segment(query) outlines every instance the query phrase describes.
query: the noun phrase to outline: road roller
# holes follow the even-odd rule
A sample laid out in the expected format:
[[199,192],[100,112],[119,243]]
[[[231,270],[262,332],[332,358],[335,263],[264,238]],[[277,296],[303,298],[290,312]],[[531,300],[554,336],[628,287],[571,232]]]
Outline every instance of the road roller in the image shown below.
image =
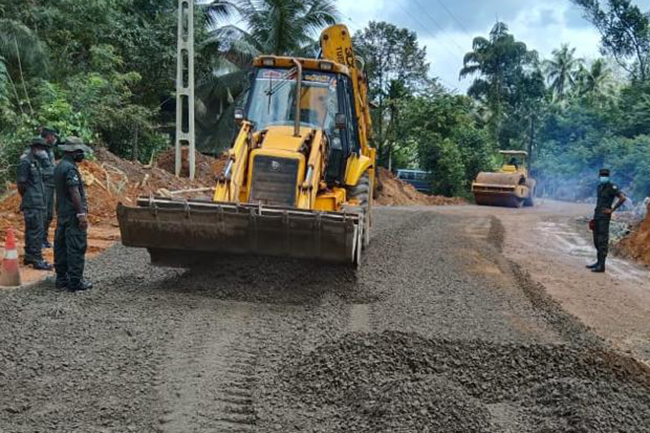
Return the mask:
[[497,206],[519,208],[523,206],[534,206],[534,201],[536,190],[536,181],[530,177],[527,164],[528,160],[528,153],[524,151],[500,150],[499,153],[504,161],[499,172],[483,172],[479,173],[471,188],[475,201],[478,205]]

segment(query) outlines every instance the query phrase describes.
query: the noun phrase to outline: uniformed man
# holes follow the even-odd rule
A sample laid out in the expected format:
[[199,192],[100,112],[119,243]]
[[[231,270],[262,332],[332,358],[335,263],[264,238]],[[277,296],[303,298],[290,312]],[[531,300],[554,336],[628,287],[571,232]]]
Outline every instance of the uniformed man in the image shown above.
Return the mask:
[[[612,214],[621,207],[626,200],[625,194],[620,190],[618,186],[611,182],[610,177],[610,171],[607,169],[601,169],[599,173],[599,185],[597,191],[597,201],[594,218],[595,223],[593,233],[595,247],[597,251],[597,262],[587,267],[594,272],[601,273],[605,272],[605,263],[608,252],[610,223]],[[616,198],[618,199],[617,203],[612,207]]]
[[30,150],[22,156],[19,164],[17,180],[18,190],[22,199],[20,208],[24,216],[25,224],[25,251],[24,264],[29,265],[38,270],[51,270],[52,266],[42,257],[43,226],[43,218],[45,210],[45,191],[41,166],[39,160],[47,157],[46,143],[41,137],[35,137],[30,144]]
[[87,199],[83,180],[77,165],[84,160],[86,154],[92,153],[91,149],[85,145],[81,139],[76,137],[68,137],[65,144],[58,146],[65,154],[56,167],[54,174],[54,178],[57,200],[57,224],[54,243],[54,251],[57,288],[65,288],[73,292],[87,290],[92,288],[92,284],[83,279],[87,241],[88,220],[87,213]]
[[42,128],[41,133],[41,137],[45,140],[47,147],[47,158],[40,161],[43,173],[43,178],[45,190],[45,204],[46,210],[44,216],[44,233],[43,248],[51,248],[52,246],[49,241],[49,231],[53,219],[55,202],[55,193],[54,178],[55,160],[53,148],[56,144],[58,140],[58,132],[52,128]]

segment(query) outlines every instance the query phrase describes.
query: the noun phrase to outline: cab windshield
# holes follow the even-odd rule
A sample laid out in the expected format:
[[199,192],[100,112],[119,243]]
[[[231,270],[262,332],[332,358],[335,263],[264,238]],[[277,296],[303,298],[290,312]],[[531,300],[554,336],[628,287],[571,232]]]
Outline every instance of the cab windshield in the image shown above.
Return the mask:
[[[290,70],[265,68],[258,69],[249,99],[247,119],[253,123],[254,129],[258,131],[273,126],[289,126],[294,124],[296,109],[296,69]],[[300,99],[300,122],[301,126],[330,131],[335,129],[335,116],[338,111],[337,83],[336,75],[313,71],[304,71]]]

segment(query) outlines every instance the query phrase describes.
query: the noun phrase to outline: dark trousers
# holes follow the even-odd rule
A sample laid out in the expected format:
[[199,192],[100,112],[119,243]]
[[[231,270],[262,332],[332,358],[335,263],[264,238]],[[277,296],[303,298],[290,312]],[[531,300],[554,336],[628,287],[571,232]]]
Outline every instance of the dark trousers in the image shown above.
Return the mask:
[[59,217],[56,229],[54,244],[54,265],[56,272],[58,281],[65,281],[69,282],[71,286],[75,286],[82,280],[85,264],[85,255],[87,247],[87,231],[79,229],[79,220],[74,216],[70,217]]
[[25,224],[25,263],[31,263],[43,260],[42,252],[43,230],[44,225],[43,220],[44,211],[41,209],[24,209],[23,212]]
[[47,186],[45,188],[45,203],[46,209],[44,213],[43,219],[44,229],[44,234],[43,238],[46,242],[48,237],[50,227],[52,222],[54,213],[55,197],[55,188]]
[[594,245],[599,255],[606,257],[608,253],[609,242],[610,218],[600,218],[595,220],[595,230],[593,231]]

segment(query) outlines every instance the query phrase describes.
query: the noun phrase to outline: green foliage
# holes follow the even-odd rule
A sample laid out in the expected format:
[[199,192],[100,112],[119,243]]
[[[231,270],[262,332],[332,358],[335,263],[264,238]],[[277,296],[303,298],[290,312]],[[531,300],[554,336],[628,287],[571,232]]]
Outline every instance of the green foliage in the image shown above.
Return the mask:
[[650,53],[650,17],[641,11],[638,6],[632,4],[631,0],[606,0],[603,8],[599,0],[571,0],[576,4],[582,7],[586,18],[594,24],[601,34],[602,49],[605,53],[614,57],[620,65],[637,78],[644,80],[648,77],[648,60]]
[[435,83],[428,77],[429,65],[426,61],[426,49],[420,47],[415,33],[407,29],[402,29],[385,22],[370,22],[365,30],[357,32],[354,38],[354,45],[359,57],[365,61],[369,89],[368,98],[377,104],[377,108],[372,111],[373,123],[373,143],[378,149],[380,163],[387,165],[395,156],[394,154],[397,144],[402,116],[400,108],[405,100],[415,95],[421,94],[433,87]]
[[[0,0],[3,17],[0,21],[0,149],[5,158],[11,159],[18,149],[44,125],[54,125],[64,135],[80,135],[91,144],[104,145],[122,157],[138,157],[145,162],[170,140],[160,127],[173,119],[173,111],[161,110],[173,97],[175,72],[176,0],[89,0],[82,2],[74,0],[33,1],[29,3]],[[197,38],[206,37],[201,27],[206,21],[199,13]],[[2,180],[13,176],[10,171]]]
[[534,166],[543,188],[549,193],[562,198],[577,199],[593,196],[598,170],[603,167],[611,168],[614,178],[626,192],[636,198],[642,198],[650,195],[650,185],[648,174],[650,167],[650,130],[647,125],[648,113],[648,84],[633,82],[624,87],[620,95],[594,97],[588,94],[570,99],[567,105],[550,111],[544,120],[539,136],[538,154]]
[[416,97],[405,102],[403,108],[405,121],[400,132],[403,136],[403,140],[418,154],[421,167],[433,173],[433,189],[435,193],[450,196],[460,196],[467,195],[471,182],[479,172],[493,168],[492,150],[488,133],[477,120],[474,103],[468,97],[442,93],[433,97],[429,96]]
[[488,126],[494,140],[504,149],[523,147],[528,137],[527,128],[522,128],[522,124],[529,123],[538,113],[545,91],[544,81],[539,68],[538,54],[534,51],[529,51],[524,43],[518,41],[509,32],[506,24],[497,21],[488,38],[478,37],[473,40],[473,50],[464,56],[464,66],[460,72],[460,77],[477,76],[468,90],[468,95],[485,105],[489,109]]
[[559,49],[553,50],[551,59],[545,61],[544,64],[549,83],[550,90],[554,93],[558,100],[562,101],[566,98],[568,93],[572,91],[576,86],[578,76],[582,63],[582,59],[577,59],[574,57],[576,48],[570,48],[565,44]]

